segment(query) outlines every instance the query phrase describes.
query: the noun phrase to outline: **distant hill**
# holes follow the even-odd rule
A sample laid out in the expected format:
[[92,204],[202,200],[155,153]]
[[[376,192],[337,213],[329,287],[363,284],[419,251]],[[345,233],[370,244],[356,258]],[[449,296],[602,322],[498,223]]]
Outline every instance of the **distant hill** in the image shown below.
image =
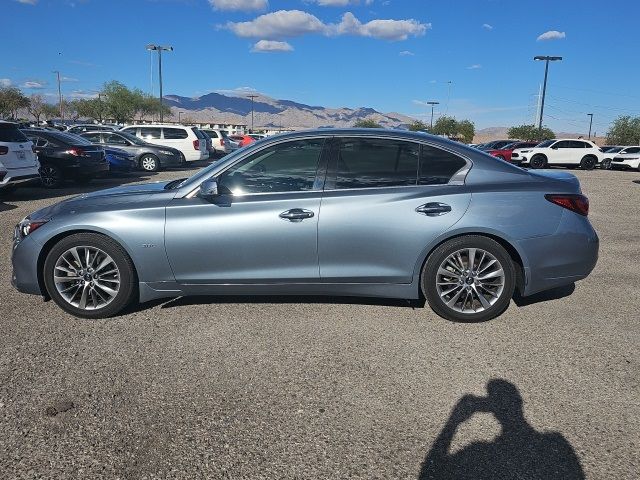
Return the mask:
[[[289,100],[281,100],[262,95],[258,95],[254,100],[254,125],[258,128],[272,128],[279,127],[292,128],[345,127],[351,126],[359,120],[373,120],[385,127],[405,127],[415,120],[410,117],[397,113],[381,113],[372,108],[361,107],[356,109],[346,108],[331,108],[307,105]],[[172,108],[173,113],[177,118],[177,112],[182,110],[182,117],[200,121],[244,124],[251,125],[252,102],[249,98],[237,96],[229,96],[213,92],[208,94],[192,98],[175,95],[168,95],[164,97],[165,103]]]

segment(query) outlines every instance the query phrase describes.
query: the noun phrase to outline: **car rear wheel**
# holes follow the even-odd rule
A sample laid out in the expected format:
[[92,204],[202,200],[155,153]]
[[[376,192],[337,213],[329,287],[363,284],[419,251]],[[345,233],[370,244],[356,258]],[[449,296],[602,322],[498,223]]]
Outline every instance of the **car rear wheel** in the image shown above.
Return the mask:
[[423,270],[421,280],[423,292],[431,308],[440,316],[451,321],[466,322],[477,322],[489,320],[501,314],[508,306],[515,288],[515,268],[509,254],[498,242],[483,236],[470,235],[450,240],[442,244],[429,256]]
[[531,158],[530,163],[531,168],[536,169],[540,169],[545,168],[547,164],[547,160],[545,156],[541,154],[536,154]]
[[56,304],[68,313],[81,318],[105,318],[117,314],[133,301],[137,292],[136,276],[132,261],[121,246],[106,236],[92,233],[78,233],[64,238],[53,247],[45,260],[43,276],[47,291]]
[[597,159],[595,157],[591,156],[586,156],[581,160],[580,164],[580,168],[584,170],[593,170],[595,167],[597,163]]
[[155,172],[159,170],[160,166],[158,158],[154,155],[150,154],[144,154],[140,159],[139,163],[142,170],[150,172]]
[[64,181],[64,177],[61,169],[54,165],[43,165],[39,171],[41,180],[41,184],[46,188],[57,188],[62,185]]

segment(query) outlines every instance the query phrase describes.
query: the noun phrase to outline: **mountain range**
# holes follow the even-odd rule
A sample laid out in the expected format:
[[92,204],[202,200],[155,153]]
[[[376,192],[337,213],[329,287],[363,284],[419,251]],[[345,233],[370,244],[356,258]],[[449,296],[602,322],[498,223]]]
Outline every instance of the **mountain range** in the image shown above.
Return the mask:
[[255,128],[291,128],[348,127],[360,120],[373,120],[385,127],[403,127],[413,122],[413,118],[397,113],[382,113],[372,108],[332,108],[308,105],[288,100],[275,99],[264,95],[256,94],[255,99],[239,96],[230,96],[214,92],[194,98],[173,95],[164,96],[164,103],[170,107],[176,118],[181,111],[183,119],[188,118],[196,122],[209,122],[251,125],[252,107]]

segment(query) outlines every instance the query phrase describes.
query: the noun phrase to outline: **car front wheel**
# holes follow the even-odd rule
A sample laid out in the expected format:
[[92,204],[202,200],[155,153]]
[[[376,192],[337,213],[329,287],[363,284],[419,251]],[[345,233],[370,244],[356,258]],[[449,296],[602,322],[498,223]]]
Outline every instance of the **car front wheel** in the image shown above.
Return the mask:
[[431,308],[440,316],[451,321],[466,322],[477,322],[489,320],[501,314],[508,306],[515,288],[515,267],[508,253],[498,242],[483,236],[470,235],[449,240],[436,248],[428,258],[422,273],[422,284],[423,292]]
[[530,163],[531,168],[536,169],[540,169],[545,168],[546,164],[547,164],[547,160],[545,156],[540,154],[536,154],[538,155],[535,155],[531,158]]
[[154,155],[148,154],[144,154],[140,159],[139,163],[142,170],[150,172],[155,172],[159,170],[160,166],[158,158]]
[[126,251],[117,243],[104,235],[89,233],[78,233],[64,238],[55,244],[45,259],[43,277],[47,291],[56,304],[67,312],[75,316],[85,318],[105,318],[117,314],[133,301],[137,292],[134,266]]

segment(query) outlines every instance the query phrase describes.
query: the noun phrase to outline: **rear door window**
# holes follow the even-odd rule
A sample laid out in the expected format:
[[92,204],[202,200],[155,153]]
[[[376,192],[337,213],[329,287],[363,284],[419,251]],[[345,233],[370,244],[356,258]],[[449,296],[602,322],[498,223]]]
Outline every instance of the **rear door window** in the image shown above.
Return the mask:
[[423,145],[420,159],[419,180],[419,185],[437,185],[446,184],[450,181],[454,174],[466,166],[467,162],[463,158],[442,149],[427,145]]
[[166,126],[163,130],[164,139],[184,139],[188,138],[188,134],[186,130],[185,129],[177,128],[167,128]]
[[94,133],[89,133],[82,135],[83,137],[84,138],[94,143],[101,143],[101,140],[102,134],[98,132],[92,132]]
[[161,139],[161,127],[139,127],[139,137],[145,139],[145,140],[150,139]]
[[348,138],[337,139],[337,152],[335,189],[344,189],[408,186],[416,185],[420,146],[416,143],[390,139]]

